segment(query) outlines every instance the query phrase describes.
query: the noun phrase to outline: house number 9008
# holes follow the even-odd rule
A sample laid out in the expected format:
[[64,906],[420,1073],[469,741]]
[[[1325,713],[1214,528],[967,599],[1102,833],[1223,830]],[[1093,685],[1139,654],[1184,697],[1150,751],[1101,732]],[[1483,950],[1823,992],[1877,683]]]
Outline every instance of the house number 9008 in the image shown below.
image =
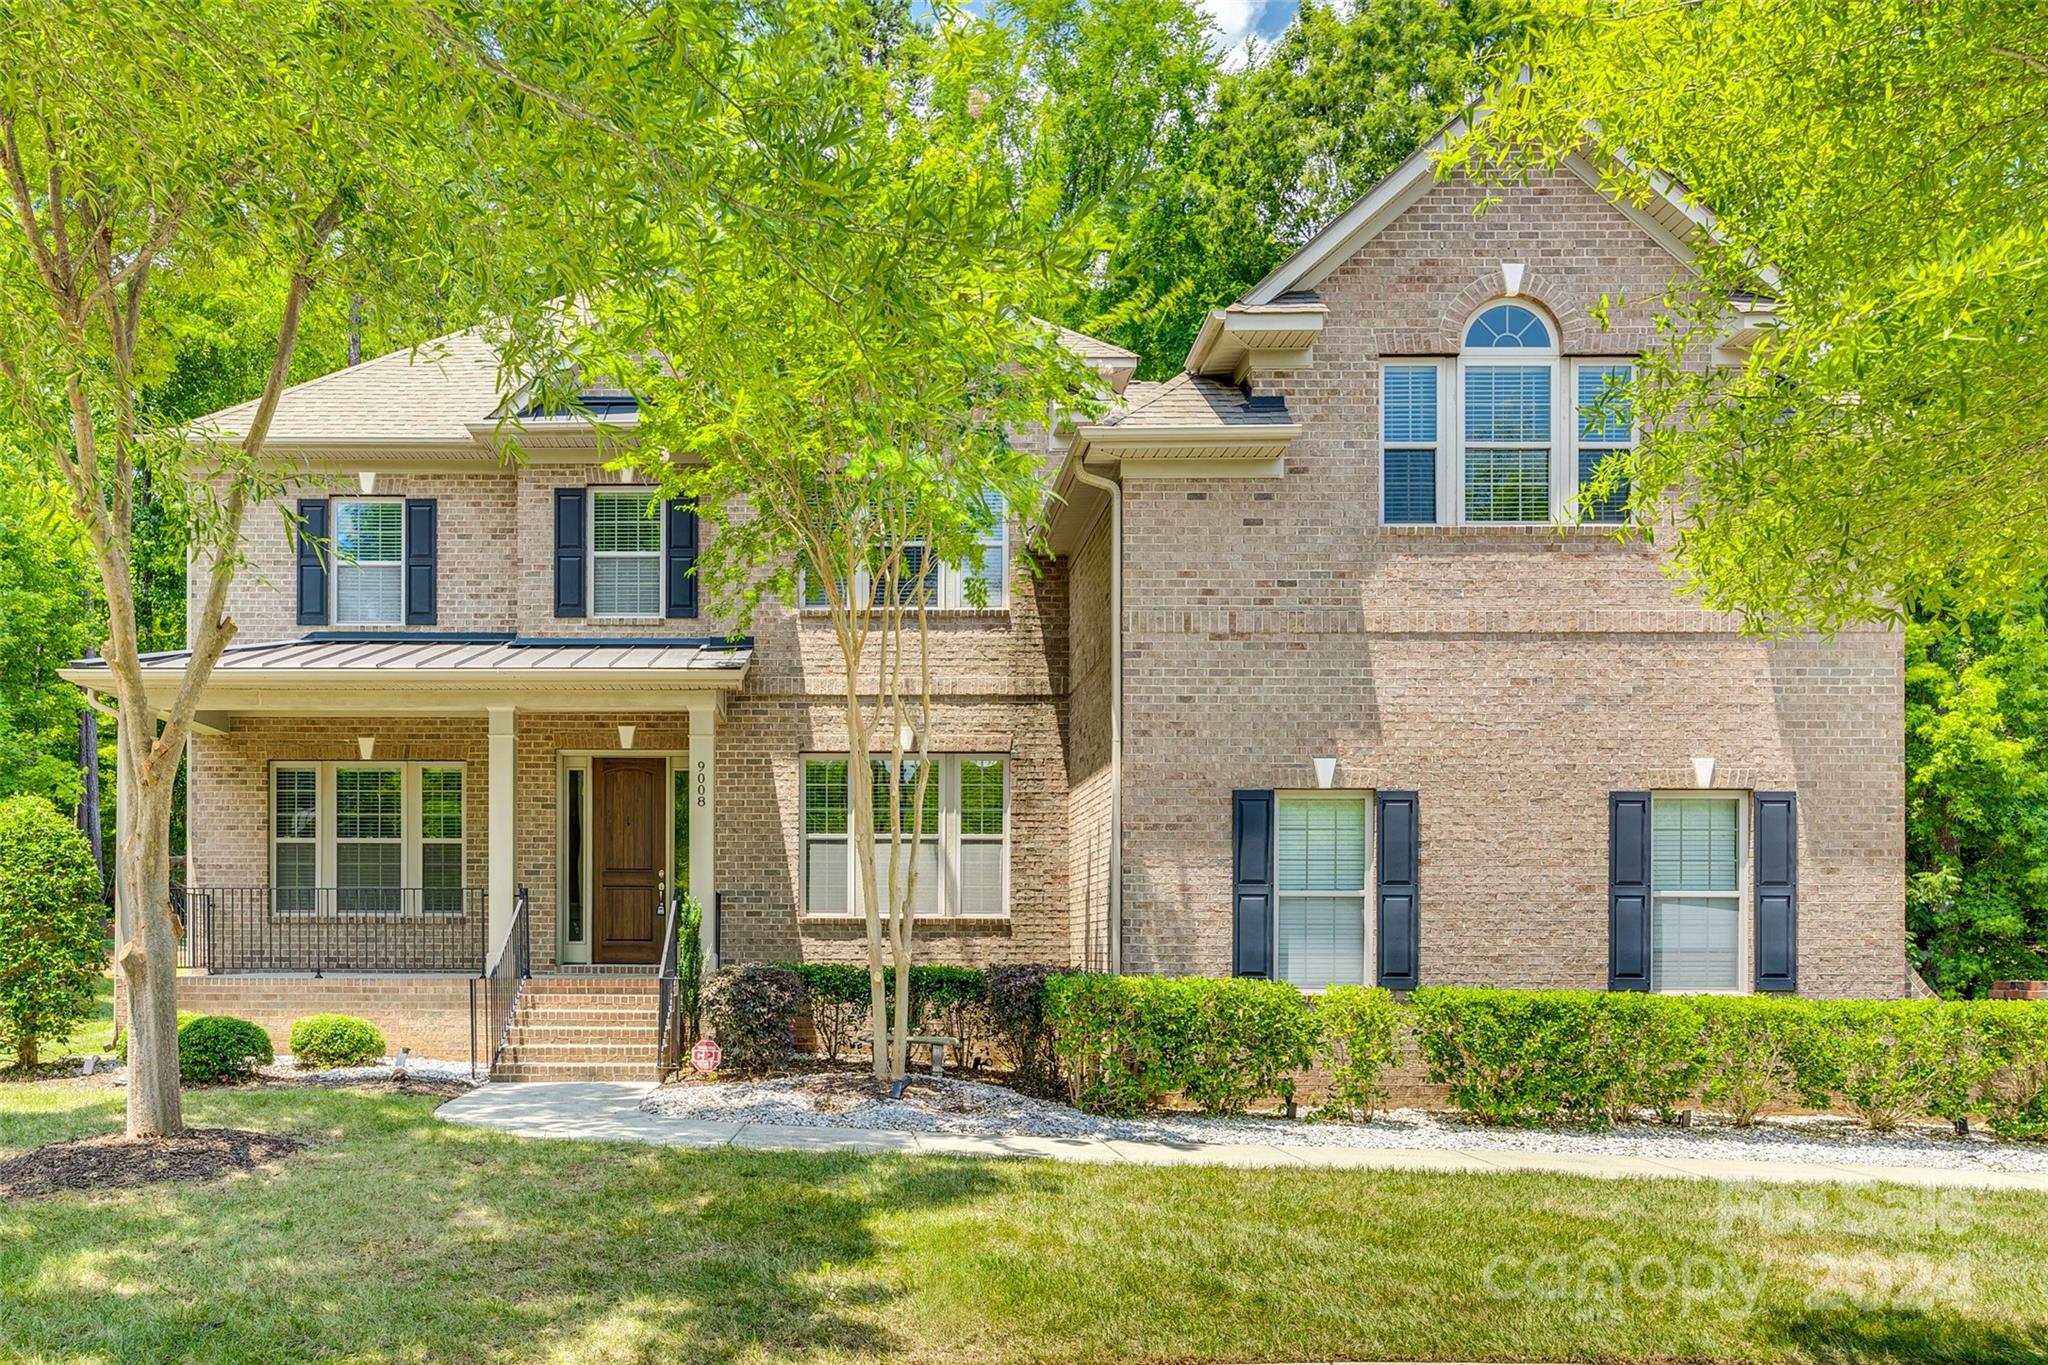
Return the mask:
[[705,807],[707,803],[708,773],[708,763],[700,759],[695,765],[695,805],[700,809]]

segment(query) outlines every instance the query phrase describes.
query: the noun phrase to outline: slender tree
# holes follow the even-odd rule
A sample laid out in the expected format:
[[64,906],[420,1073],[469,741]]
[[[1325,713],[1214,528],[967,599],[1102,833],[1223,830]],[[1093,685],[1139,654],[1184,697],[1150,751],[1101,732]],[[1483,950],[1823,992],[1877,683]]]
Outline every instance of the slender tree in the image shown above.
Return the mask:
[[[1089,404],[1088,375],[1028,310],[1049,281],[1076,266],[1083,214],[1059,214],[1048,199],[1016,204],[996,98],[1016,71],[1014,37],[1000,26],[962,16],[898,31],[884,58],[876,56],[863,3],[761,15],[748,43],[716,54],[725,117],[748,133],[725,144],[711,172],[719,183],[748,186],[744,201],[704,231],[671,233],[654,268],[607,271],[615,284],[592,300],[581,366],[625,381],[643,397],[634,443],[618,459],[695,498],[707,533],[697,566],[708,599],[739,633],[762,602],[808,593],[831,636],[842,678],[857,894],[866,919],[876,1077],[901,1076],[906,1064],[918,849],[935,805],[930,617],[942,565],[965,567],[971,602],[987,590],[980,547],[998,517],[1028,528],[1042,501],[1042,452],[1020,438],[1056,410]],[[669,110],[625,94],[604,117],[654,148]]]
[[[392,310],[428,294],[471,308],[524,296],[537,282],[508,232],[521,222],[489,151],[500,134],[524,145],[529,111],[449,44],[450,21],[424,6],[391,7],[360,0],[210,5],[53,0],[0,13],[0,215],[0,398],[11,440],[62,493],[96,572],[107,618],[102,653],[113,675],[122,834],[113,862],[125,918],[115,960],[131,1026],[128,1132],[137,1136],[181,1131],[175,1028],[176,940],[168,893],[173,792],[191,722],[213,668],[236,631],[224,607],[247,511],[276,486],[263,447],[313,299],[342,281]],[[232,278],[244,307],[272,328],[253,420],[232,438],[210,439],[160,420],[143,398],[179,337],[177,291],[160,284]],[[136,530],[149,487],[191,551],[198,583],[188,627],[189,662],[172,696],[151,695],[139,659],[148,625],[137,587],[145,550]]]

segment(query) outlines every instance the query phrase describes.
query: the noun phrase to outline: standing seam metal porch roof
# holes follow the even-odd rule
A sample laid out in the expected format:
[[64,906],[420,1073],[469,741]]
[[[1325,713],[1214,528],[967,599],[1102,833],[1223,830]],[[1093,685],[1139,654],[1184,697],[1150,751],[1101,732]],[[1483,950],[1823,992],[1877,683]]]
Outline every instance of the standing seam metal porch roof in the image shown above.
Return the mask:
[[[289,677],[340,672],[392,676],[453,673],[484,675],[559,674],[613,675],[624,681],[650,673],[707,673],[706,682],[737,682],[751,661],[752,640],[558,638],[484,634],[391,636],[329,633],[284,640],[230,645],[214,668],[215,678]],[[143,655],[143,674],[181,672],[191,656],[188,649]],[[75,683],[107,669],[102,658],[78,659],[62,672]]]

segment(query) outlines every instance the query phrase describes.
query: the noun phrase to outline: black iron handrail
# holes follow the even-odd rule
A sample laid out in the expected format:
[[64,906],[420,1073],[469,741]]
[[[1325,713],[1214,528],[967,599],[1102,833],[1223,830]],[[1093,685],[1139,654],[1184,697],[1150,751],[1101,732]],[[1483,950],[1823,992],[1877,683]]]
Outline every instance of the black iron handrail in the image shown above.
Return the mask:
[[517,888],[513,917],[495,958],[484,972],[470,982],[470,1064],[472,1077],[487,1078],[503,1055],[525,982],[531,975],[529,899],[526,887]]
[[673,897],[670,902],[663,950],[658,969],[657,1062],[655,1080],[658,1084],[666,1080],[675,1063],[671,1052],[673,1035],[677,1024],[676,1013],[680,995],[678,965],[681,902],[679,897]]
[[311,888],[190,886],[172,885],[172,903],[185,929],[181,966],[210,973],[279,972],[476,973],[484,968],[489,918],[485,891],[475,887],[315,887]]

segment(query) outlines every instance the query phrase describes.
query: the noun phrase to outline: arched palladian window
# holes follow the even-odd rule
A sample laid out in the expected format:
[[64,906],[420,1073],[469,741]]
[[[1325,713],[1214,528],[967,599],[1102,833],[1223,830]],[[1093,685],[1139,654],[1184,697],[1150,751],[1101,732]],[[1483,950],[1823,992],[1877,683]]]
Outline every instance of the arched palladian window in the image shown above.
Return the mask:
[[[1611,393],[1633,379],[1628,362],[1569,360],[1560,355],[1556,325],[1531,305],[1515,300],[1499,300],[1481,307],[1468,322],[1455,360],[1382,361],[1383,521],[1389,524],[1534,524],[1581,519],[1580,490],[1607,456],[1632,447],[1635,433],[1625,405],[1617,407]],[[1595,507],[1591,521],[1620,521],[1628,497],[1625,488]]]

